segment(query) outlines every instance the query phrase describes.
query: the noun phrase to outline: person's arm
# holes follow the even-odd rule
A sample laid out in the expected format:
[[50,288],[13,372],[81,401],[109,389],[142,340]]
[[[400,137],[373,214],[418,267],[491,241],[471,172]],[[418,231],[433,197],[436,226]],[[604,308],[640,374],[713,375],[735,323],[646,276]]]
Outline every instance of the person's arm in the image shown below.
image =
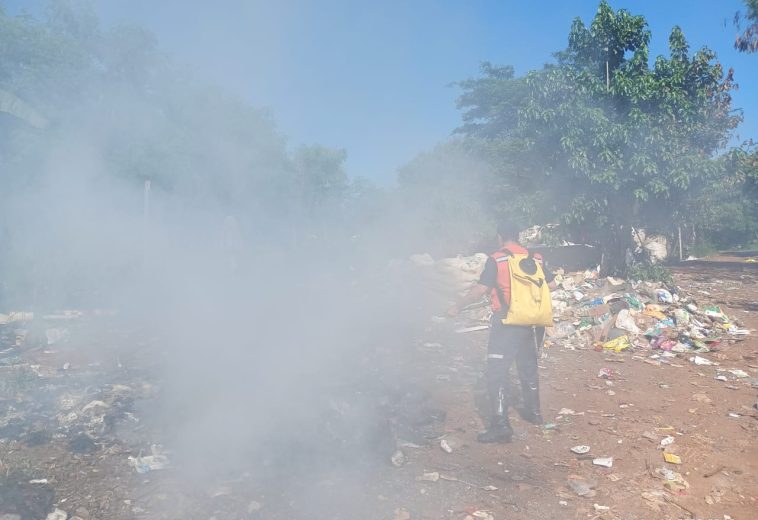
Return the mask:
[[535,256],[541,264],[546,281],[550,290],[556,290],[557,284],[555,281],[555,277],[552,271],[544,258],[539,254],[535,254]]
[[448,309],[447,314],[451,316],[455,316],[459,313],[461,309],[473,303],[480,301],[491,289],[484,285],[478,283],[472,287],[458,302]]

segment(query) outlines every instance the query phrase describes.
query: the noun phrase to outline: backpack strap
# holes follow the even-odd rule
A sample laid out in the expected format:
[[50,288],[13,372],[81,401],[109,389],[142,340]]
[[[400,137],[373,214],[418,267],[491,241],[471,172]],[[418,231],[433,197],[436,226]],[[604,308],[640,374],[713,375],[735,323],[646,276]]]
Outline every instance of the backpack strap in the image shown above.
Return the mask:
[[[499,300],[502,310],[507,313],[509,305],[506,301],[502,288],[501,288],[498,280],[496,280],[495,286],[495,290]],[[502,257],[494,258],[497,264],[504,262],[508,263],[507,262],[508,258],[514,254],[513,252],[504,247],[498,251],[505,253]],[[497,267],[498,271],[501,268]]]

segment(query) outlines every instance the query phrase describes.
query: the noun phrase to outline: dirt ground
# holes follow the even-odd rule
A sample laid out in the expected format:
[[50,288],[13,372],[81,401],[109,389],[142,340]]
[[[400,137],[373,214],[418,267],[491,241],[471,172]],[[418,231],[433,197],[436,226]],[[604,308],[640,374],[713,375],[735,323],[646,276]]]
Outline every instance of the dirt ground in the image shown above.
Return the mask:
[[[387,369],[386,379],[397,388],[412,387],[423,393],[426,420],[405,432],[397,411],[390,419],[405,460],[395,468],[383,453],[376,460],[346,469],[339,467],[272,476],[276,469],[259,462],[245,470],[207,478],[187,478],[181,463],[139,474],[127,458],[150,453],[149,440],[169,442],[158,421],[139,420],[139,402],[149,402],[160,386],[140,357],[155,346],[135,333],[127,349],[95,334],[90,340],[97,348],[24,353],[35,373],[26,378],[11,366],[0,366],[6,396],[0,402],[0,509],[0,520],[42,520],[53,508],[82,519],[226,518],[363,519],[541,519],[545,518],[620,519],[748,519],[758,518],[758,370],[758,269],[682,268],[674,274],[678,285],[719,305],[753,333],[706,355],[723,369],[742,369],[748,376],[715,380],[717,366],[696,366],[684,355],[659,365],[644,351],[598,352],[590,348],[564,349],[559,344],[547,345],[540,366],[543,416],[550,425],[538,427],[527,424],[510,412],[516,434],[512,445],[480,445],[475,436],[484,427],[479,412],[487,331],[456,334],[452,323],[431,323],[413,344],[387,350],[375,370]],[[681,465],[664,462],[661,441],[670,436],[674,441],[665,450],[681,457]],[[73,409],[80,428],[60,429]],[[610,469],[592,463],[595,457],[613,457]],[[576,455],[569,449],[580,444],[591,446],[587,455]],[[597,377],[602,368],[612,369],[611,379]],[[668,470],[680,473],[678,480],[665,477]],[[17,396],[9,396],[10,380]]]

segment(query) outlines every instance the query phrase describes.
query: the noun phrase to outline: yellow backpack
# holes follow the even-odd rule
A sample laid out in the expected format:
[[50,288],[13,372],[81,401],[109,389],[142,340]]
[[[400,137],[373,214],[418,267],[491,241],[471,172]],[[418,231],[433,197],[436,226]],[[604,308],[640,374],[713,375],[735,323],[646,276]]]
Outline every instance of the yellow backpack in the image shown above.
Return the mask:
[[510,277],[510,303],[506,317],[501,321],[504,325],[553,326],[553,318],[551,296],[542,265],[528,254],[515,254],[511,253],[507,258]]

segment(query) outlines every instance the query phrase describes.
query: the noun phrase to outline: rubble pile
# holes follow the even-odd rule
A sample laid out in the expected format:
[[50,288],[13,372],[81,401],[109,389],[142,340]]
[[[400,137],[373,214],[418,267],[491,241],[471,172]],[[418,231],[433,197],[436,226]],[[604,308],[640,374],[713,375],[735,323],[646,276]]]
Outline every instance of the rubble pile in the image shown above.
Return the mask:
[[487,259],[487,255],[479,253],[471,256],[461,256],[450,258],[444,258],[435,261],[429,254],[417,254],[410,257],[411,264],[417,268],[416,273],[430,290],[448,299],[462,296],[478,281]]
[[[729,317],[720,307],[709,302],[703,294],[696,295],[675,285],[658,282],[633,282],[611,277],[600,278],[596,269],[566,274],[558,272],[555,280],[557,287],[552,293],[555,324],[548,332],[548,345],[553,344],[568,349],[594,349],[598,351],[631,351],[646,362],[658,365],[675,363],[679,357],[699,365],[719,365],[704,354],[718,351],[727,345],[740,341],[752,331],[740,327],[738,320]],[[741,371],[731,370],[732,377],[742,377]]]

